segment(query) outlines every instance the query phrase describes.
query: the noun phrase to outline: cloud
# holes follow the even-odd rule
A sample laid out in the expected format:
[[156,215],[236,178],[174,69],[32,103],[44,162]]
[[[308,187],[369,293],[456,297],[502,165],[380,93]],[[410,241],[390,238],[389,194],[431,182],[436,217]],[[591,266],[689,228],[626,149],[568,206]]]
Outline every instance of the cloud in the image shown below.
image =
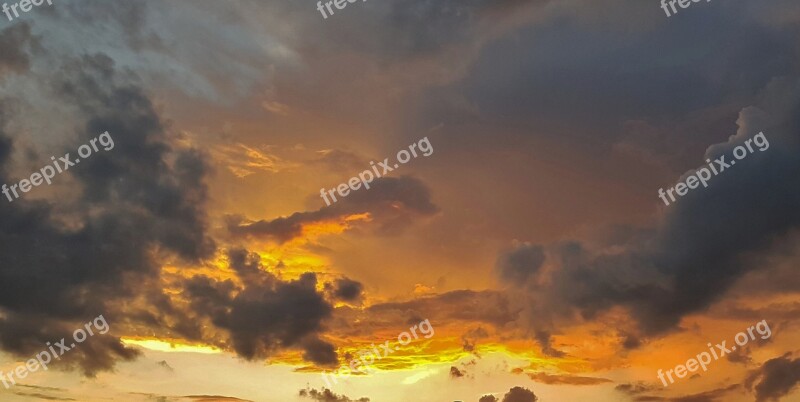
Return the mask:
[[462,335],[463,349],[468,352],[474,352],[477,345],[477,341],[484,338],[487,338],[489,335],[487,331],[481,327],[477,327],[468,331]]
[[755,392],[757,402],[773,401],[777,401],[784,396],[797,389],[797,386],[800,381],[800,358],[794,358],[788,353],[783,356],[771,359],[766,362],[758,369],[749,375],[745,382],[745,386],[750,390]]
[[353,152],[339,149],[329,149],[318,151],[319,156],[310,162],[320,165],[336,173],[351,174],[362,172],[365,168],[369,166],[368,161]]
[[451,365],[450,372],[449,371],[451,379],[452,378],[457,378],[464,377],[465,375],[465,373],[460,370],[456,367]]
[[326,283],[325,287],[333,299],[341,301],[352,302],[359,302],[363,297],[364,287],[360,282],[352,280],[348,278],[342,278],[335,280],[333,284]]
[[543,246],[524,244],[519,246],[511,253],[501,254],[497,263],[497,271],[500,276],[500,279],[507,283],[524,283],[533,275],[537,273],[545,259]]
[[538,397],[531,391],[525,388],[521,387],[512,387],[509,392],[504,395],[502,402],[534,402],[538,401]]
[[14,392],[14,394],[22,396],[47,400],[62,401],[75,401],[76,399],[71,398],[67,398],[57,397],[39,393]]
[[254,402],[254,401],[233,397],[214,395],[191,395],[182,397],[190,400],[194,402]]
[[[507,281],[509,291],[526,306],[528,322],[537,331],[551,331],[559,325],[592,318],[615,307],[624,307],[630,311],[640,334],[645,337],[673,331],[684,315],[704,310],[717,301],[744,275],[763,266],[754,256],[769,252],[775,241],[787,238],[793,230],[800,228],[800,214],[795,206],[800,202],[800,177],[789,172],[800,172],[800,142],[797,135],[800,126],[797,111],[800,106],[800,80],[776,80],[765,89],[760,106],[744,108],[740,114],[737,133],[726,142],[710,146],[704,158],[714,159],[724,155],[731,157],[732,149],[762,131],[771,144],[767,151],[756,151],[730,169],[712,178],[707,188],[698,188],[668,207],[659,226],[649,231],[634,231],[611,246],[599,247],[588,242],[568,241],[546,247],[544,262],[539,257],[535,247],[525,244],[500,257],[497,269],[501,277],[528,278],[521,282]],[[772,194],[767,199],[759,194]],[[542,335],[540,342],[548,340]]]
[[545,373],[527,373],[528,377],[534,381],[550,385],[573,385],[577,386],[594,385],[612,382],[611,380],[603,378],[566,375],[553,375]]
[[432,296],[428,296],[404,302],[388,302],[370,306],[366,311],[376,320],[395,320],[399,322],[420,322],[420,317],[424,316],[434,322],[448,322],[454,320],[461,320],[469,322],[481,322],[500,327],[517,320],[519,311],[511,305],[503,293],[492,291],[481,291],[459,290]]
[[263,269],[260,264],[260,255],[239,249],[229,251],[230,266],[242,280],[242,287],[235,285],[231,280],[217,281],[205,276],[195,276],[185,281],[184,285],[194,313],[208,319],[217,327],[227,331],[234,351],[247,359],[263,358],[271,355],[274,351],[285,348],[302,349],[304,359],[322,365],[330,365],[338,362],[334,346],[318,338],[323,329],[322,321],[331,315],[332,307],[317,290],[317,279],[314,273],[304,273],[298,280],[282,281]]
[[478,402],[499,402],[499,400],[493,395],[485,395],[481,397]]
[[6,28],[0,31],[0,78],[11,72],[19,73],[28,70],[30,66],[30,52],[40,47],[38,38],[32,34],[31,26],[27,23],[22,22]]
[[634,402],[649,402],[653,401],[672,402],[721,402],[726,400],[725,395],[739,389],[740,384],[733,384],[729,386],[695,394],[677,397],[664,397],[648,395],[637,395],[643,392],[648,392],[661,387],[652,387],[646,386],[636,387],[632,389],[620,388],[620,386],[614,388],[633,396]]
[[615,390],[621,392],[631,395],[636,395],[644,393],[656,391],[660,387],[642,382],[637,383],[632,383],[620,384],[615,387]]
[[255,148],[241,143],[237,143],[233,145],[219,145],[214,148],[212,154],[217,162],[226,167],[233,174],[239,178],[243,178],[258,172],[276,173],[296,166],[285,161],[273,153],[270,147]]
[[166,369],[171,372],[174,372],[174,368],[173,368],[164,360],[157,362],[156,364]]
[[420,180],[407,176],[396,178],[387,177],[376,179],[369,189],[361,188],[328,207],[323,207],[316,211],[295,213],[287,217],[282,217],[271,220],[261,220],[253,222],[247,222],[240,218],[230,216],[228,226],[231,233],[237,236],[249,236],[259,238],[270,238],[280,242],[285,242],[301,236],[304,225],[331,220],[341,220],[350,215],[368,213],[377,226],[378,232],[387,234],[396,232],[406,227],[414,218],[430,216],[438,212],[438,207],[432,203],[430,191]]
[[304,389],[299,391],[300,396],[315,400],[319,402],[369,402],[371,399],[364,397],[357,399],[351,399],[343,395],[337,395],[327,388],[323,388],[321,392],[314,389]]
[[[140,294],[161,294],[160,289],[140,291],[139,286],[157,279],[159,267],[154,250],[185,262],[195,262],[211,253],[216,246],[205,234],[206,166],[204,157],[195,150],[173,148],[165,126],[149,99],[127,73],[118,73],[113,61],[102,53],[68,60],[52,67],[53,79],[43,81],[54,98],[74,108],[74,125],[79,128],[77,135],[80,144],[108,130],[115,143],[114,150],[94,154],[60,176],[60,180],[72,183],[57,200],[19,198],[0,210],[0,320],[0,346],[16,356],[28,356],[39,351],[45,342],[71,337],[72,331],[83,322],[103,312],[114,334],[117,322],[125,321],[125,312],[118,311],[116,302]],[[57,364],[81,368],[86,375],[113,368],[115,361],[134,359],[139,353],[123,346],[116,337],[108,334],[95,336],[63,357]],[[14,183],[20,179],[11,175],[13,168],[11,154],[18,139],[8,128],[7,115],[3,111],[0,120],[0,182]]]

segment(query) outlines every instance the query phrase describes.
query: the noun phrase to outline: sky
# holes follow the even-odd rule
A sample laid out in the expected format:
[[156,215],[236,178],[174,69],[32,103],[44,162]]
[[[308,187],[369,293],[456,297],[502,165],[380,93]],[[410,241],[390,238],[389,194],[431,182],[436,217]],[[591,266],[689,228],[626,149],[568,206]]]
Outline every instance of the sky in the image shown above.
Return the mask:
[[329,10],[313,1],[241,0],[55,0],[30,7],[8,1],[0,17],[0,280],[0,401],[311,402],[648,402],[800,402],[800,130],[800,8],[795,0],[698,1],[673,9],[654,0],[378,0],[343,2]]

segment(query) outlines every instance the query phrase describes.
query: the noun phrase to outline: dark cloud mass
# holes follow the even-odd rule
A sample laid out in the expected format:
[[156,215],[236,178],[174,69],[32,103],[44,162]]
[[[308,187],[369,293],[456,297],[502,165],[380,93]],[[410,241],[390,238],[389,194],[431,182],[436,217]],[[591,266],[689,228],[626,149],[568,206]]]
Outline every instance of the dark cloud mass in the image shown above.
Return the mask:
[[231,267],[244,281],[243,287],[239,287],[229,280],[219,282],[205,276],[196,276],[184,282],[193,309],[199,316],[208,318],[215,326],[228,331],[234,350],[247,359],[263,358],[282,348],[295,348],[303,350],[305,359],[323,365],[328,365],[338,362],[334,346],[319,339],[323,320],[331,315],[332,307],[316,289],[317,279],[315,274],[308,272],[295,281],[282,281],[261,268],[259,255],[243,250],[233,250],[228,253]]
[[[78,138],[83,143],[107,130],[116,143],[113,150],[95,154],[67,172],[77,183],[74,189],[81,189],[76,201],[59,200],[59,216],[68,215],[73,224],[66,226],[56,216],[53,204],[47,201],[29,201],[23,197],[5,205],[0,211],[0,306],[4,314],[0,322],[0,342],[4,349],[18,355],[29,355],[41,349],[42,343],[70,337],[76,325],[103,313],[113,330],[122,313],[115,308],[115,301],[137,294],[137,285],[157,275],[159,268],[152,255],[154,250],[172,254],[186,261],[196,261],[212,251],[215,245],[205,235],[203,209],[206,191],[202,180],[207,168],[201,155],[191,150],[177,150],[170,146],[164,126],[146,95],[123,74],[118,74],[110,57],[100,54],[64,62],[49,88],[59,100],[74,105],[80,119]],[[88,374],[112,368],[116,359],[132,359],[137,353],[124,347],[116,338],[107,335],[95,337],[62,359],[66,365],[78,365]],[[0,162],[2,183],[15,183],[21,178],[9,176],[11,151],[16,139],[7,132],[0,133]]]
[[538,401],[538,397],[531,391],[526,388],[520,387],[513,387],[503,396],[502,402],[534,402]]
[[766,251],[773,243],[800,227],[800,213],[796,207],[800,202],[800,158],[795,157],[800,150],[800,88],[796,79],[780,79],[764,89],[760,106],[743,109],[738,120],[739,130],[729,141],[709,147],[706,158],[715,159],[725,154],[730,161],[733,148],[762,131],[771,145],[763,152],[757,150],[739,163],[709,180],[708,188],[698,188],[666,208],[663,222],[656,230],[644,232],[625,238],[613,247],[599,250],[581,242],[566,242],[547,248],[543,263],[533,245],[524,245],[501,257],[497,269],[503,279],[528,279],[523,282],[508,280],[512,294],[525,295],[533,327],[549,331],[552,322],[568,322],[577,316],[587,320],[615,306],[624,306],[631,311],[643,336],[661,334],[674,328],[686,314],[702,310],[718,299],[743,275],[759,267],[753,256]]
[[777,401],[797,388],[800,383],[800,358],[792,358],[791,353],[766,361],[761,367],[750,374],[745,383],[746,387],[754,392],[756,397],[757,402]]
[[364,288],[361,283],[347,278],[342,278],[335,280],[333,284],[326,284],[326,289],[335,300],[350,302],[358,302],[363,296]]

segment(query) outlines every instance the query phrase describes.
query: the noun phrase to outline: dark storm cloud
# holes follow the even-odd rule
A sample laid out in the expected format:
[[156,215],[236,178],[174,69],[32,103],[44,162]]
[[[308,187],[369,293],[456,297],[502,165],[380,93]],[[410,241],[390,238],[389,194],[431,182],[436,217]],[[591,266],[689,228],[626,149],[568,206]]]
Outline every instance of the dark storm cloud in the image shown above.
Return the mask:
[[369,213],[373,219],[379,233],[391,234],[403,229],[416,217],[430,216],[438,212],[438,207],[432,203],[429,189],[418,179],[407,176],[396,178],[386,177],[375,180],[369,189],[361,188],[357,191],[351,191],[349,195],[328,207],[323,207],[313,212],[298,212],[286,217],[282,217],[271,220],[262,220],[254,222],[246,222],[240,217],[230,217],[228,226],[231,233],[240,236],[250,236],[271,238],[281,242],[285,242],[301,235],[303,225],[333,219],[340,219],[352,214]]
[[[712,178],[708,187],[695,189],[668,207],[661,225],[652,232],[642,232],[611,248],[595,249],[590,245],[576,242],[566,242],[547,249],[545,263],[547,270],[539,270],[539,260],[527,262],[530,266],[519,268],[518,272],[538,272],[527,281],[511,286],[513,294],[525,294],[534,328],[548,330],[556,320],[570,321],[576,316],[589,319],[616,306],[628,307],[643,335],[660,334],[673,329],[686,314],[703,310],[716,301],[743,275],[763,265],[753,260],[753,256],[767,251],[774,241],[785,237],[800,226],[800,212],[796,207],[800,202],[800,85],[795,79],[780,79],[769,85],[762,94],[759,106],[743,109],[738,120],[739,130],[729,141],[709,147],[705,158],[730,157],[733,148],[763,130],[770,145],[766,151],[756,151],[731,168]],[[523,246],[500,260],[526,259],[530,253],[530,246]],[[500,273],[507,271],[507,267],[499,266]]]
[[[482,124],[506,127],[510,120],[523,127],[523,136],[550,137],[567,143],[576,151],[588,152],[617,150],[642,155],[647,163],[664,165],[671,170],[683,170],[696,160],[693,156],[731,130],[736,113],[743,107],[757,102],[759,93],[773,78],[795,74],[800,67],[796,39],[800,33],[798,24],[780,23],[778,18],[757,15],[797,13],[782,2],[761,3],[758,11],[743,1],[683,12],[680,17],[667,20],[661,10],[646,2],[614,1],[600,6],[592,1],[574,1],[557,13],[542,12],[543,17],[483,46],[467,77],[448,85],[429,89],[425,95],[409,104],[416,114],[407,132],[446,122],[445,133],[461,143],[479,142],[495,147],[517,140],[518,134],[511,130],[492,130],[492,136],[484,136],[485,130],[464,131]],[[614,20],[623,15],[636,15],[635,23]],[[535,153],[537,149],[532,146],[524,151]]]
[[205,276],[196,276],[185,281],[185,287],[194,312],[201,317],[207,317],[216,327],[226,330],[236,353],[248,359],[266,358],[279,349],[290,348],[302,350],[304,359],[322,365],[337,363],[337,357],[334,346],[318,338],[323,329],[321,321],[331,315],[332,307],[316,289],[317,279],[314,273],[305,273],[297,280],[283,281],[261,268],[259,255],[242,250],[233,250],[228,253],[231,267],[243,281],[242,287],[235,285],[231,280],[217,281]]
[[777,401],[784,396],[797,389],[800,382],[800,358],[792,358],[790,353],[767,361],[758,369],[748,376],[744,386],[755,392],[757,402],[773,401]]
[[[0,321],[0,346],[16,356],[28,356],[40,350],[43,343],[69,337],[78,324],[102,313],[107,318],[113,334],[116,322],[128,320],[115,307],[116,301],[139,294],[138,286],[157,277],[158,265],[154,260],[153,250],[172,254],[186,261],[196,261],[213,251],[213,243],[206,237],[203,211],[206,195],[202,178],[206,172],[205,162],[197,152],[176,150],[169,143],[165,128],[148,98],[136,84],[132,73],[119,73],[110,57],[98,54],[52,66],[55,77],[46,82],[56,100],[74,106],[80,129],[76,136],[83,143],[107,130],[116,144],[112,151],[97,153],[65,172],[76,181],[77,202],[61,199],[52,201],[19,199],[0,208],[0,308],[5,313]],[[130,360],[137,354],[109,335],[97,335],[58,361],[67,366],[78,366],[88,375],[113,368],[116,359]],[[9,132],[0,132],[0,181],[12,184],[21,178],[9,176],[10,152],[16,140]],[[57,200],[60,220],[55,219],[54,204]],[[72,225],[62,224],[65,213]]]
[[29,69],[30,63],[30,51],[39,47],[39,40],[32,34],[30,25],[26,23],[20,23],[4,29],[0,33],[0,78],[11,72],[23,72]]
[[497,402],[499,401],[496,396],[490,395],[485,395],[481,397],[478,402]]
[[525,388],[521,387],[513,387],[504,396],[501,402],[534,402],[538,401],[538,397],[531,391]]
[[363,286],[360,282],[352,280],[348,278],[342,278],[335,280],[333,284],[326,284],[326,289],[335,300],[350,302],[357,302],[361,300],[363,296]]
[[351,399],[344,395],[340,395],[333,393],[330,389],[324,388],[320,391],[313,389],[304,389],[299,391],[299,396],[307,398],[312,399],[319,402],[369,402],[371,399],[364,397],[357,399]]

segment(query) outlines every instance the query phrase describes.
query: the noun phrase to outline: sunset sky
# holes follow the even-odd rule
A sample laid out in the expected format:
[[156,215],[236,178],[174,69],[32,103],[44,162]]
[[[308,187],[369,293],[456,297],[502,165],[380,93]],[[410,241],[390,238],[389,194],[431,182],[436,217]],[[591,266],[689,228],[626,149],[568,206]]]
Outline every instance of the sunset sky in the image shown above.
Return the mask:
[[[325,18],[312,0],[53,0],[9,20],[0,13],[0,184],[16,185],[106,132],[114,141],[16,199],[0,198],[0,372],[12,373],[49,346],[103,315],[111,330],[93,335],[49,366],[0,389],[0,401],[311,402],[741,402],[800,401],[800,7],[796,0],[719,0],[694,2],[667,17],[658,0],[355,0]],[[755,327],[757,332],[731,353],[664,386],[658,375],[714,349]],[[723,157],[738,162],[667,206],[658,195]],[[388,341],[398,349],[372,363],[369,371],[327,383],[321,374],[352,364],[362,350],[377,350]],[[387,161],[395,169],[328,205],[319,195]],[[760,133],[768,144],[740,159],[730,156]],[[414,144],[417,156],[396,164],[398,152]],[[397,337],[412,330],[419,336],[400,348]]]

